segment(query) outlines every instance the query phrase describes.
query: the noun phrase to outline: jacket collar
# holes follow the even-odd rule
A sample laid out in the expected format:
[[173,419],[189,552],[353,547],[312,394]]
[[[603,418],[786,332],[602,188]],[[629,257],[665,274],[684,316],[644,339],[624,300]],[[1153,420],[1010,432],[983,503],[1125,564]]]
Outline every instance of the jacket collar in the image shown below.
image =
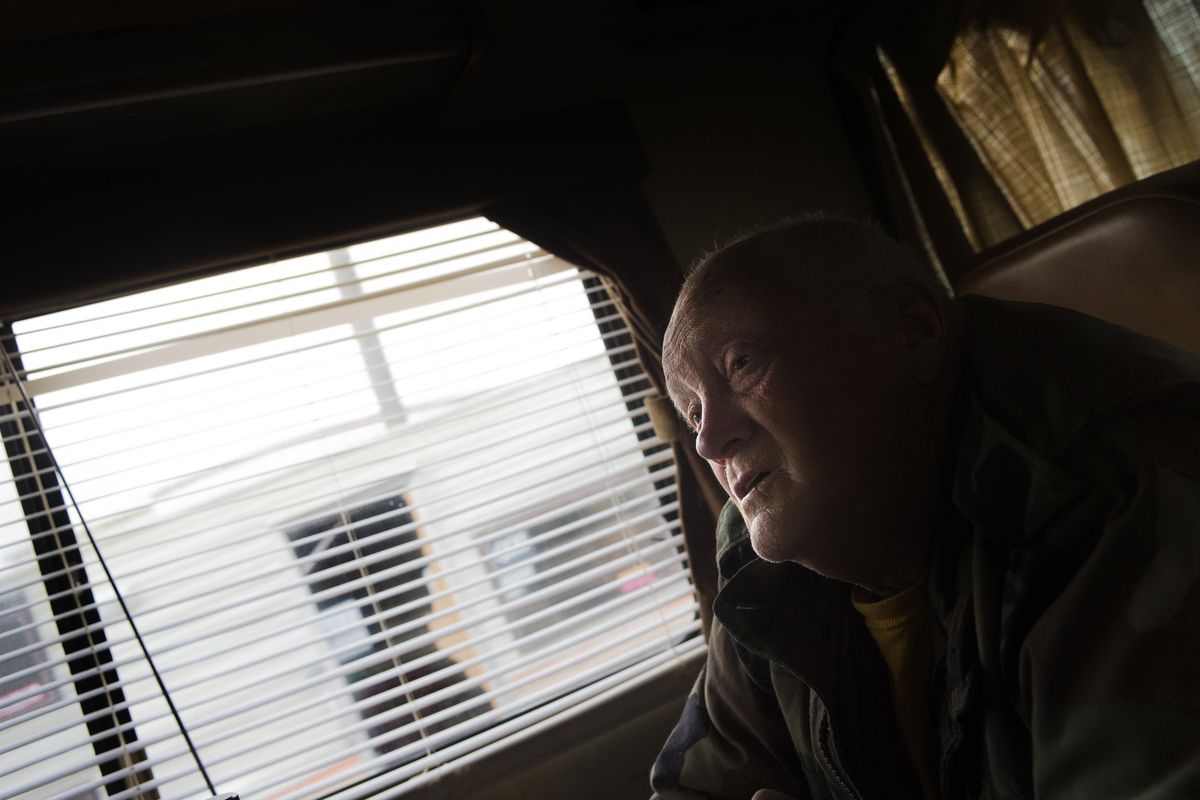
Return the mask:
[[[842,770],[844,779],[855,785],[857,797],[919,797],[919,786],[892,715],[888,671],[858,612],[851,606],[849,586],[820,576],[794,563],[772,564],[756,558],[743,566],[718,595],[714,604],[714,612],[741,646],[785,668],[814,692],[821,703],[811,705],[813,716],[803,722],[817,727],[809,730],[813,747],[821,748],[819,727],[827,723],[833,746],[831,758],[838,766],[822,765],[822,769]],[[827,717],[819,710],[823,703]]]
[[839,677],[844,673],[838,662],[846,648],[846,632],[854,614],[848,585],[824,578],[797,564],[767,562],[755,557],[744,564],[718,594],[714,604],[714,612],[738,642],[752,651],[785,666],[803,680],[829,705],[835,696]]
[[1129,406],[1162,403],[1200,403],[1200,361],[1181,350],[1074,311],[1031,303],[1013,303],[968,295],[958,300],[965,310],[966,363],[964,374],[969,406],[962,429],[952,496],[953,502],[981,533],[1000,543],[1015,547],[1031,541],[1088,487],[1055,465],[1066,450],[1079,443],[1096,426]]
[[955,301],[965,309],[966,380],[972,384],[973,394],[984,410],[1014,441],[1024,442],[1043,459],[1052,459],[1077,441],[1087,428],[1132,404],[1146,404],[1173,397],[1187,402],[1200,399],[1200,360],[1184,351],[1101,320],[1071,310],[1038,304],[1007,302],[979,296],[964,296]]

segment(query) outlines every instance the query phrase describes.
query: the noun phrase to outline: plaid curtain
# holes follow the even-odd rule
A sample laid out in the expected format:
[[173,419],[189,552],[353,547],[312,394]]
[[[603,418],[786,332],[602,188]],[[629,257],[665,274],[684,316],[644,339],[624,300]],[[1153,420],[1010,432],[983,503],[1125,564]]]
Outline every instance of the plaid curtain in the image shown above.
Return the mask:
[[903,79],[881,48],[879,60],[972,247],[979,250],[1010,236],[1013,216],[1026,229],[1117,187],[1200,158],[1200,12],[1193,0],[1147,0],[1101,22],[1067,15],[1036,34],[1000,24],[969,23],[958,33],[936,82],[936,91],[995,185],[984,199],[982,186],[957,172],[924,127]]

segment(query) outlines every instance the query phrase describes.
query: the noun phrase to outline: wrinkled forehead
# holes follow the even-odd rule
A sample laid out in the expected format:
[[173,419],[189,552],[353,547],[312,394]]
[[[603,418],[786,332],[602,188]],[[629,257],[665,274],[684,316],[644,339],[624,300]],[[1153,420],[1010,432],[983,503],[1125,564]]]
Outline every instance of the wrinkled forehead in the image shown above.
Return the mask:
[[702,319],[693,304],[680,301],[676,304],[666,331],[663,344],[663,368],[667,391],[673,400],[678,398],[685,390],[687,384],[693,380],[694,365],[697,355],[696,339]]
[[730,286],[702,296],[683,294],[677,302],[664,338],[663,363],[668,392],[675,397],[697,378],[704,365],[713,360],[714,353],[725,340],[735,336],[751,323],[764,321],[769,318],[769,297],[763,293],[747,291],[741,288]]

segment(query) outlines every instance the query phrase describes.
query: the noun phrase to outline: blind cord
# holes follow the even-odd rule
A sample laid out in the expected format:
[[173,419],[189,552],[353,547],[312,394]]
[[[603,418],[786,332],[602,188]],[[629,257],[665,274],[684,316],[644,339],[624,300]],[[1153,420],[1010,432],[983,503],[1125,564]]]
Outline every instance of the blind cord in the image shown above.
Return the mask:
[[205,783],[210,794],[216,796],[217,792],[174,702],[170,695],[116,582],[61,469],[32,402],[20,380],[16,378],[18,374],[6,348],[0,347],[0,354],[18,392],[38,433],[46,444],[46,454],[59,478],[70,503],[75,509],[87,538],[94,550],[99,564],[113,591],[123,613],[154,677],[156,682]]

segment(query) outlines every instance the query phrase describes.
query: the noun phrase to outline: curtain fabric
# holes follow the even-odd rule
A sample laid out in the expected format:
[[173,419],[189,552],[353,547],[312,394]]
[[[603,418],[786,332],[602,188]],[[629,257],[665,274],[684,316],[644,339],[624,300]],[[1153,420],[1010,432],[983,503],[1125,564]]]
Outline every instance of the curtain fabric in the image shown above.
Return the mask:
[[[649,378],[665,397],[665,386],[661,368],[661,339],[673,305],[674,296],[682,280],[682,272],[661,235],[652,212],[638,186],[626,181],[562,189],[504,202],[484,209],[485,216],[563,259],[607,277],[605,288],[624,313]],[[721,488],[693,447],[671,423],[674,414],[653,414],[659,437],[671,443],[679,470],[677,476],[681,521],[701,612],[704,635],[708,635],[717,583],[714,534],[716,519],[724,499]]]
[[1200,13],[1190,0],[1148,0],[1098,24],[1067,15],[1037,34],[1012,26],[971,21],[961,30],[936,81],[936,91],[994,183],[994,189],[954,168],[927,130],[901,73],[879,52],[887,76],[921,138],[926,154],[972,246],[978,251],[1012,235],[1008,219],[1014,215],[1022,229],[1031,227],[1112,189],[1200,158]]
[[[870,3],[850,20],[830,53],[835,91],[841,92],[848,131],[859,133],[854,142],[865,170],[872,176],[873,199],[884,226],[897,239],[925,257],[932,271],[953,287],[972,266],[979,248],[961,222],[964,213],[973,215],[981,207],[1007,209],[1007,205],[935,90],[935,80],[959,31],[963,8],[952,0],[923,0],[919,5],[878,2]],[[996,233],[1010,235],[1021,231],[1017,220],[996,216]],[[945,190],[947,176],[935,174],[938,169],[950,172],[960,208],[955,210]]]

